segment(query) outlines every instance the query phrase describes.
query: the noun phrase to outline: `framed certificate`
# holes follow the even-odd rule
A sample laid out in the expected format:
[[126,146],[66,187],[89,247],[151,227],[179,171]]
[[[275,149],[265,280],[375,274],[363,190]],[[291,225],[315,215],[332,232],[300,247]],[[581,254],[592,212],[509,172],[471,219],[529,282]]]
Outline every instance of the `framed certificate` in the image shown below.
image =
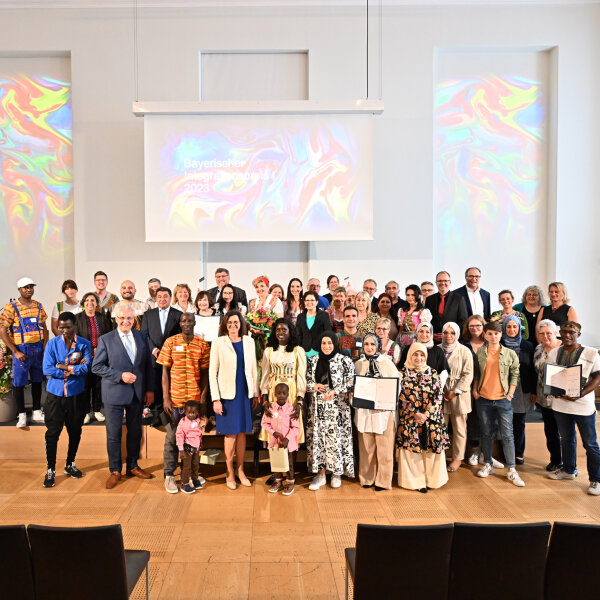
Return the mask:
[[582,365],[579,364],[567,367],[548,363],[545,365],[544,376],[544,394],[555,396],[568,396],[574,398],[579,398],[581,394],[582,384]]
[[354,394],[352,402],[353,407],[392,411],[397,409],[397,404],[399,393],[399,386],[400,382],[399,378],[391,377],[386,377],[378,378],[355,375],[354,382]]
[[205,316],[195,315],[195,321],[194,334],[197,335],[206,341],[210,342],[217,338],[220,322],[220,316]]

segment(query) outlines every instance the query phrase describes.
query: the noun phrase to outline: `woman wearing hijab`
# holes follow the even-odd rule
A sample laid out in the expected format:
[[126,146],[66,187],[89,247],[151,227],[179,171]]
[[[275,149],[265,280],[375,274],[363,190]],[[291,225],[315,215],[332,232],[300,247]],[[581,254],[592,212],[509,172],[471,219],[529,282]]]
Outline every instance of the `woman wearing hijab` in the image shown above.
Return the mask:
[[309,490],[317,490],[326,484],[326,470],[331,472],[331,488],[341,487],[341,477],[344,473],[350,477],[354,477],[354,465],[350,400],[349,394],[352,390],[355,369],[352,360],[339,353],[337,336],[330,330],[321,335],[318,354],[309,359],[307,367],[307,391],[313,394],[309,410],[306,438],[307,444],[307,464],[309,472],[316,474],[309,486]]
[[[392,489],[394,444],[396,427],[396,411],[373,410],[365,408],[356,408],[355,413],[355,424],[358,431],[359,453],[359,479],[362,486],[368,488],[374,485],[376,491]],[[355,364],[356,374],[367,377],[374,377],[399,378],[399,373],[393,362],[387,357],[381,354],[381,339],[375,334],[367,334],[363,339],[363,353],[361,357]]]
[[437,372],[426,364],[428,351],[422,343],[415,341],[410,345],[405,365],[401,372],[401,381],[399,415],[396,443],[398,450],[398,483],[401,488],[417,490],[424,494],[430,489],[435,489],[444,485],[449,480],[445,462],[445,451],[449,445],[447,431],[443,416],[442,401],[442,386]]
[[452,425],[452,460],[447,468],[448,472],[456,472],[465,456],[467,436],[467,418],[472,409],[471,400],[471,386],[473,379],[473,356],[471,351],[459,342],[460,332],[459,326],[453,322],[447,322],[442,329],[442,341],[441,346],[450,367],[449,375],[444,387],[444,418],[447,425],[451,419]]
[[515,463],[521,466],[524,462],[525,438],[525,422],[526,414],[536,402],[537,385],[537,375],[534,362],[534,347],[529,341],[522,339],[521,321],[517,316],[508,315],[502,324],[502,332],[501,345],[514,351],[519,359],[519,380],[512,400],[513,420],[513,429],[515,452]]
[[[433,340],[433,325],[429,322],[421,322],[417,327],[415,333],[415,341],[419,342],[425,346],[427,350],[427,365],[437,372],[443,389],[450,369],[447,360],[443,351],[439,346],[435,346]],[[407,358],[410,346],[406,346],[402,352],[398,368],[401,369],[404,365]]]

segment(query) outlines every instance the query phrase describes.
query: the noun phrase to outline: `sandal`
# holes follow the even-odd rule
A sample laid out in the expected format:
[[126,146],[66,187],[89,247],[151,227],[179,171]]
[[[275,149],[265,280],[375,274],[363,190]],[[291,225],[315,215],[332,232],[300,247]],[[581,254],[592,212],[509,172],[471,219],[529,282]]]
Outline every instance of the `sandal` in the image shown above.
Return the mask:
[[294,493],[295,487],[295,480],[286,480],[283,489],[282,495],[288,496]]

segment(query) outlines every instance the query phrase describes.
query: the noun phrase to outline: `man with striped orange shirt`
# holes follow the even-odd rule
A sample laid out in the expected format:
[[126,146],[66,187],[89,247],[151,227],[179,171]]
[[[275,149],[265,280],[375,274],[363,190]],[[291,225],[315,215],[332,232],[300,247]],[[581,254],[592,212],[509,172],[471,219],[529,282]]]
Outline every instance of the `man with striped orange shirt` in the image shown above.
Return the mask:
[[[166,339],[156,362],[163,366],[162,382],[163,390],[163,408],[169,419],[166,428],[166,435],[164,449],[164,465],[165,491],[175,494],[179,491],[173,474],[179,462],[179,453],[176,441],[176,433],[178,422],[184,415],[184,404],[191,399],[200,402],[202,419],[205,423],[206,396],[208,392],[208,373],[210,354],[210,345],[194,333],[195,317],[190,313],[182,313],[180,319],[181,333]],[[202,489],[205,480],[199,476],[197,489]]]

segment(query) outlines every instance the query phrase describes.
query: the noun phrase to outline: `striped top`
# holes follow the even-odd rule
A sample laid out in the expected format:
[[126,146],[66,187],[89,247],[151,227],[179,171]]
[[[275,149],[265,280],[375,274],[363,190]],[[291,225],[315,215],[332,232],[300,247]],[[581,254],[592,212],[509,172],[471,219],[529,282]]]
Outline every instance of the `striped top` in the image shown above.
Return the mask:
[[21,323],[14,306],[10,303],[5,305],[0,317],[0,324],[5,326],[8,330],[9,336],[13,344],[24,344],[35,343],[43,341],[43,334],[42,327],[47,320],[47,315],[43,307],[37,301],[33,300],[30,308],[22,304],[16,299],[14,302],[22,319],[25,321],[25,330],[22,336],[20,329],[23,324]]
[[171,368],[170,375],[170,387],[171,401],[175,407],[180,407],[190,400],[201,401],[201,391],[199,386],[201,370],[208,370],[209,366],[210,352],[210,345],[198,336],[194,336],[193,340],[189,343],[184,342],[183,334],[178,334],[166,340],[157,359],[157,363]]

